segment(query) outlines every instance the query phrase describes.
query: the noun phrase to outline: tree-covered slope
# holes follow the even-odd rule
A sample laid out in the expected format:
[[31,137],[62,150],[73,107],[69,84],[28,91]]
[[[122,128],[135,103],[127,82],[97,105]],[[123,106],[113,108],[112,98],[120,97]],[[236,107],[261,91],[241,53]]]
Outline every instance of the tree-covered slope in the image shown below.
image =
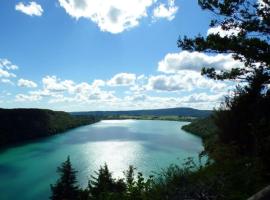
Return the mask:
[[212,117],[210,115],[210,117],[193,120],[190,124],[186,125],[185,125],[181,128],[186,131],[199,136],[205,139],[206,138],[215,134],[217,128]]
[[199,117],[206,117],[208,116],[213,112],[209,110],[199,110],[191,108],[168,108],[166,109],[161,109],[143,110],[139,110],[119,111],[99,111],[79,112],[74,112],[70,114],[75,115],[86,115],[105,116],[111,116],[122,115],[139,116],[143,116],[141,115],[148,116],[180,116]]
[[94,117],[90,116],[84,117],[79,116],[75,117],[65,112],[39,109],[0,109],[0,147],[6,145],[12,144],[28,140],[53,135],[78,126],[92,123],[96,121]]

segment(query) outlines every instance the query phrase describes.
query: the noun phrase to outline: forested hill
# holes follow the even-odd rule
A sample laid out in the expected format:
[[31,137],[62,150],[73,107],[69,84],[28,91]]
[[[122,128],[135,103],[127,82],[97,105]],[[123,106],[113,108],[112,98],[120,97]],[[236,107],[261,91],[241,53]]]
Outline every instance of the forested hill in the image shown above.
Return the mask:
[[86,115],[105,116],[112,116],[123,115],[140,116],[144,115],[159,116],[180,116],[199,117],[206,117],[208,116],[213,112],[209,110],[199,110],[191,108],[168,108],[166,109],[161,109],[143,110],[139,110],[119,111],[99,111],[79,112],[74,112],[70,114],[75,115]]
[[56,134],[75,127],[92,123],[96,121],[95,117],[89,116],[85,117],[77,116],[72,116],[68,113],[60,111],[56,111],[39,109],[0,109],[0,147],[21,142],[28,140],[35,139]]

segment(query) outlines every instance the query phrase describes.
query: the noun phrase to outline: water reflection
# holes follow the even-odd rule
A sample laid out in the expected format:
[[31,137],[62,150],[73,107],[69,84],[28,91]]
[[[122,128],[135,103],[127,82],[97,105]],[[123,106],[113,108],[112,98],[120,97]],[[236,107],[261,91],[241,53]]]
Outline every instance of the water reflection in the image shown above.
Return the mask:
[[20,192],[20,199],[47,199],[50,193],[50,189],[49,185],[54,182],[57,177],[56,172],[56,168],[70,155],[74,167],[79,171],[78,176],[79,182],[82,186],[86,186],[88,178],[102,165],[106,162],[112,171],[114,176],[123,177],[123,171],[127,169],[129,165],[133,165],[148,176],[153,171],[157,171],[168,166],[172,163],[176,163],[180,164],[187,157],[196,157],[203,148],[201,139],[185,132],[180,129],[184,122],[155,121],[133,120],[107,120],[96,124],[75,129],[63,134],[52,137],[29,144],[22,145],[14,148],[9,149],[0,153],[0,195],[1,199],[18,199],[16,191]]

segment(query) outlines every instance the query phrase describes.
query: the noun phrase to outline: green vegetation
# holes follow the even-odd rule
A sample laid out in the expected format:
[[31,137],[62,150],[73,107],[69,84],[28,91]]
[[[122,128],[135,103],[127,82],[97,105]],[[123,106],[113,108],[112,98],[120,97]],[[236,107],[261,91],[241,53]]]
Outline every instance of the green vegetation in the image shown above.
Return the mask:
[[160,120],[177,121],[184,121],[188,122],[192,121],[196,119],[195,117],[183,116],[159,116],[143,115],[139,116],[127,115],[118,115],[114,116],[106,116],[102,118],[105,119],[109,120],[114,119],[128,119],[145,120]]
[[270,80],[270,45],[269,41],[270,37],[270,1],[266,0],[259,1],[245,0],[223,1],[225,0],[198,0],[199,4],[203,9],[214,13],[216,17],[212,20],[210,26],[220,26],[223,31],[232,31],[239,30],[238,34],[228,35],[223,37],[218,34],[209,34],[206,38],[199,35],[194,38],[183,37],[178,40],[178,46],[185,50],[212,53],[232,53],[234,58],[244,63],[244,67],[241,66],[224,71],[202,66],[202,74],[212,79],[221,80],[236,80],[242,82],[236,88],[231,96],[228,96],[219,109],[215,111],[212,117],[216,128],[214,132],[215,138],[211,138],[211,142],[206,141],[206,152],[214,161],[212,170],[223,174],[227,171],[230,175],[228,181],[224,180],[224,186],[225,190],[221,191],[224,195],[224,199],[244,199],[248,197],[247,194],[254,193],[270,183],[270,159],[269,155],[270,151],[270,115],[269,111],[270,105],[270,90],[269,86]]
[[[208,163],[204,166],[195,164],[192,159],[188,159],[185,165],[181,167],[176,165],[172,165],[159,173],[155,173],[149,177],[145,177],[142,173],[137,172],[136,168],[130,166],[124,174],[124,178],[115,179],[106,164],[99,169],[94,176],[90,176],[89,185],[85,188],[79,188],[75,180],[74,174],[75,170],[71,166],[69,159],[62,164],[58,171],[60,177],[55,185],[52,189],[51,199],[56,200],[64,199],[69,200],[116,200],[120,199],[127,200],[165,200],[184,199],[207,200],[245,200],[259,190],[261,185],[258,182],[258,174],[260,170],[250,166],[245,166],[246,162],[244,159],[234,160],[225,160],[222,165]],[[73,191],[78,196],[67,196],[64,191]],[[60,190],[55,189],[59,185]],[[69,167],[64,167],[68,163]]]
[[[72,167],[69,158],[61,166],[58,170],[60,177],[55,185],[51,187],[52,194],[50,199],[57,200],[63,199],[68,200],[117,200],[121,199],[126,200],[149,200],[184,199],[203,199],[204,196],[209,196],[209,199],[216,199],[220,196],[218,188],[219,188],[218,179],[215,180],[209,179],[203,174],[202,167],[197,165],[190,159],[186,162],[186,166],[183,168],[173,165],[167,169],[158,174],[152,175],[148,177],[144,177],[142,173],[136,171],[136,169],[132,165],[124,174],[124,178],[114,179],[106,164],[99,169],[96,173],[96,176],[91,176],[91,180],[86,188],[78,188],[76,181],[75,171]],[[68,196],[64,191],[70,192],[70,196]]]
[[213,112],[209,110],[201,110],[190,108],[186,108],[182,107],[184,108],[172,108],[162,109],[144,110],[140,110],[120,111],[102,111],[82,112],[74,112],[70,114],[75,115],[89,115],[105,117],[108,116],[174,116],[193,117],[199,118],[202,117],[206,117],[208,116]]
[[57,172],[59,173],[60,177],[60,178],[55,185],[51,185],[52,194],[53,195],[49,198],[53,200],[66,199],[77,199],[77,198],[79,194],[79,189],[77,185],[76,172],[72,167],[71,164],[69,156],[66,161],[59,167],[58,166]]
[[0,109],[0,147],[3,147],[7,145],[11,145],[29,140],[35,139],[56,134],[65,131],[69,129],[88,124],[96,122],[97,120],[94,116],[77,116],[75,117],[65,112],[39,109]]
[[215,135],[217,128],[214,122],[214,121],[213,117],[208,117],[206,118],[196,119],[191,122],[190,124],[186,125],[183,126],[182,129],[195,135],[197,135],[204,139],[209,139],[207,138],[212,137]]

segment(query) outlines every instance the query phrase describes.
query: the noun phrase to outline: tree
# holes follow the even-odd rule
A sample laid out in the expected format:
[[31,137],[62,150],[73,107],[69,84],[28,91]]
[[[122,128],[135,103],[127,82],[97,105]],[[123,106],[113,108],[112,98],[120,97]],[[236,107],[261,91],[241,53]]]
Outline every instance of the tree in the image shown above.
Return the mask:
[[270,139],[269,135],[270,131],[270,116],[269,112],[270,104],[270,90],[269,86],[270,82],[270,0],[197,0],[202,9],[212,12],[216,17],[210,22],[210,27],[218,27],[227,34],[221,36],[219,33],[212,33],[205,37],[199,35],[194,38],[183,37],[178,40],[178,47],[190,51],[196,51],[208,53],[219,53],[232,54],[233,58],[242,62],[244,66],[240,66],[227,71],[218,71],[213,68],[207,68],[207,66],[202,66],[202,74],[210,78],[221,80],[227,79],[232,80],[240,80],[246,84],[237,86],[232,97],[227,97],[220,110],[215,113],[215,122],[218,128],[219,141],[226,144],[232,144],[238,147],[238,153],[249,156],[264,157],[264,163],[269,162],[270,144],[269,146]]
[[75,171],[72,167],[70,160],[70,157],[68,156],[67,160],[61,164],[61,166],[57,168],[57,171],[60,176],[61,177],[57,180],[56,184],[52,185],[51,186],[52,195],[51,195],[50,199],[55,200],[75,200],[79,198],[79,189],[77,185],[77,181],[76,176],[77,171]]
[[92,199],[102,200],[107,199],[113,200],[114,199],[123,199],[123,195],[126,189],[126,186],[123,180],[124,179],[120,179],[116,180],[112,177],[112,173],[109,170],[107,164],[104,164],[104,166],[101,166],[97,173],[96,171],[96,177],[91,175],[92,179],[92,180],[89,181],[89,193]]
[[[208,10],[215,14],[216,18],[211,21],[210,26],[213,27],[220,27],[222,31],[229,33],[236,33],[234,34],[228,34],[224,37],[220,36],[218,33],[210,34],[206,37],[198,36],[193,39],[187,38],[186,36],[182,39],[178,39],[178,46],[185,50],[194,51],[202,51],[210,53],[232,53],[235,59],[242,61],[245,65],[245,68],[234,68],[229,71],[223,71],[218,74],[214,68],[206,68],[203,65],[202,73],[211,78],[218,79],[234,79],[239,78],[248,80],[248,74],[253,74],[259,68],[263,72],[269,71],[270,61],[270,48],[269,44],[270,36],[270,0],[198,0],[199,5],[205,10]],[[265,83],[269,83],[269,75],[267,80],[265,80]]]

